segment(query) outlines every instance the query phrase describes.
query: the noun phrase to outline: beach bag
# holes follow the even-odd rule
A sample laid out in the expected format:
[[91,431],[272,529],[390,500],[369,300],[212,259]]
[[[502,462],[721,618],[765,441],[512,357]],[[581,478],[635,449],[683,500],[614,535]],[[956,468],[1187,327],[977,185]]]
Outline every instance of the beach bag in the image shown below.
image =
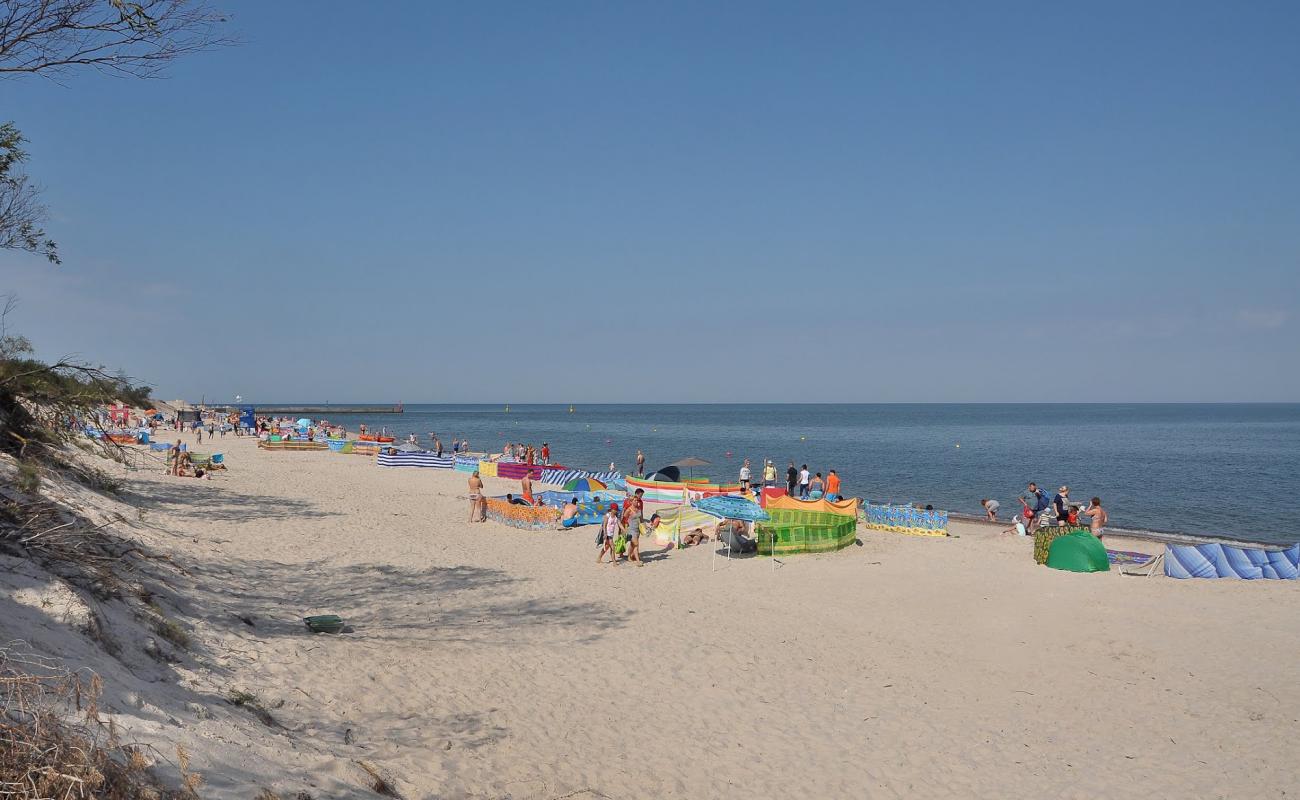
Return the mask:
[[626,549],[627,539],[624,535],[620,534],[615,540],[615,546],[614,551],[616,555],[623,555]]
[[598,527],[594,542],[598,545],[603,545],[604,539],[604,535],[603,527]]

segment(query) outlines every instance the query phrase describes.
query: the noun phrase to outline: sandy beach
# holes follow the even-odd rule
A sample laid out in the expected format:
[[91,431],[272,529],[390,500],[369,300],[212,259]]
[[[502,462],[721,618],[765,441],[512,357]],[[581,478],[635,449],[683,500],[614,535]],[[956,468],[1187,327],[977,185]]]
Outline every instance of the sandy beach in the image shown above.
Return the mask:
[[[704,547],[660,554],[648,544],[645,569],[594,565],[593,529],[535,533],[467,521],[466,475],[442,470],[380,469],[370,459],[322,452],[261,452],[250,438],[220,440],[231,469],[209,482],[132,472],[125,500],[144,511],[118,526],[173,562],[152,581],[164,608],[191,633],[191,650],[166,666],[138,655],[140,642],[122,642],[125,655],[110,660],[66,631],[66,621],[31,602],[1,625],[4,636],[102,672],[108,705],[128,734],[168,752],[181,742],[206,781],[202,797],[252,797],[252,786],[322,797],[369,796],[359,762],[375,767],[408,798],[859,797],[1280,797],[1291,790],[1300,743],[1296,582],[1180,581],[1059,572],[1034,564],[1029,540],[997,536],[997,526],[954,522],[950,539],[929,539],[859,530],[861,544],[833,554],[716,562]],[[309,635],[300,620],[310,613],[338,613],[351,627],[342,635]],[[233,689],[253,693],[274,718],[270,727],[226,701]],[[492,495],[511,491],[515,483],[489,478]]]

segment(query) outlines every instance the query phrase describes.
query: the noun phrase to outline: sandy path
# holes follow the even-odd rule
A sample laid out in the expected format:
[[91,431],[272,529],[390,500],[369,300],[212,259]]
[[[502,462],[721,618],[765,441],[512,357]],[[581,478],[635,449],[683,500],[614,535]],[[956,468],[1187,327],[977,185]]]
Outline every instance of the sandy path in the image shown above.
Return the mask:
[[[287,701],[279,714],[313,744],[294,756],[334,770],[321,748],[378,764],[400,778],[409,797],[551,798],[589,788],[575,797],[912,797],[1039,796],[1276,797],[1292,789],[1300,738],[1300,686],[1295,679],[1300,587],[1293,582],[1182,582],[1061,573],[1034,565],[1024,540],[996,538],[985,526],[956,524],[957,539],[930,540],[861,531],[862,545],[832,555],[791,557],[775,573],[766,559],[737,560],[714,573],[707,550],[698,548],[655,558],[644,568],[595,566],[591,530],[528,534],[491,523],[468,525],[463,474],[426,470],[381,470],[364,458],[322,453],[267,453],[228,437],[220,442],[232,470],[211,483],[145,476],[138,490],[152,520],[192,533],[196,588],[211,595],[190,610],[214,639],[232,644],[221,660],[234,682]],[[355,629],[342,637],[307,636],[298,619],[312,612],[339,612]],[[492,480],[492,494],[509,491],[513,484]],[[231,612],[252,616],[251,631]]]

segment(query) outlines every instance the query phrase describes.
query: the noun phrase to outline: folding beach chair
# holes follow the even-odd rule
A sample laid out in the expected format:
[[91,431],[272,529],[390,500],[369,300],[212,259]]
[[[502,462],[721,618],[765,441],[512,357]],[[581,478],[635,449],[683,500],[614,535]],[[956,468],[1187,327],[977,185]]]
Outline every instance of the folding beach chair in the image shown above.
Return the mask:
[[1121,575],[1147,577],[1154,575],[1161,566],[1165,557],[1164,552],[1153,555],[1124,551],[1106,551],[1116,574]]

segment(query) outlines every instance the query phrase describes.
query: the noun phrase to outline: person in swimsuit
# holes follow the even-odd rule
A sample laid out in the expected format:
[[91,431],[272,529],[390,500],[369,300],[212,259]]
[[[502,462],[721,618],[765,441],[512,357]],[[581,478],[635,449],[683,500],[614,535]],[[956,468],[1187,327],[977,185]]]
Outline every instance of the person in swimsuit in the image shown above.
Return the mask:
[[739,473],[739,483],[742,494],[747,493],[750,487],[751,479],[752,475],[751,470],[751,463],[749,459],[745,459]]
[[472,474],[468,482],[470,506],[470,522],[486,520],[486,505],[483,493],[483,483],[480,477],[479,471],[475,470]]
[[531,506],[534,502],[532,491],[532,481],[530,472],[525,472],[521,479],[521,486],[523,498]]
[[1090,530],[1092,534],[1100,539],[1104,534],[1105,527],[1108,522],[1108,513],[1102,508],[1100,498],[1093,497],[1088,508],[1084,509],[1081,513],[1090,518]]
[[621,523],[627,543],[626,548],[627,559],[629,563],[634,562],[639,566],[643,566],[639,551],[639,541],[641,529],[644,490],[638,488],[636,493],[625,502]]
[[638,448],[635,461],[636,467],[636,477],[644,477],[645,454]]
[[578,502],[577,497],[573,497],[570,501],[563,506],[561,519],[561,523],[564,528],[571,528],[577,526]]
[[598,555],[597,564],[601,564],[606,551],[610,556],[612,564],[617,565],[617,557],[614,547],[614,541],[619,531],[619,517],[616,503],[610,505],[602,522],[602,532],[601,549]]

